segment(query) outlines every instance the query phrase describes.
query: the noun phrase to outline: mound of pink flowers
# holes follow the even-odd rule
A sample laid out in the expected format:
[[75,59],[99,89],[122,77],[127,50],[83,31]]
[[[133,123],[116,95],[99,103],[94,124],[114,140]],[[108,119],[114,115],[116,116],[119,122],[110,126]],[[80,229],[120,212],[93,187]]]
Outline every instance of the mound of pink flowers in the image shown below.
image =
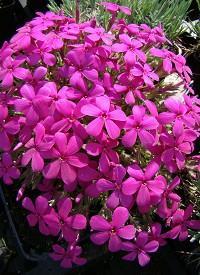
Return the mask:
[[[171,45],[160,26],[152,29],[146,25],[128,24],[125,19],[117,19],[118,14],[130,15],[130,9],[113,3],[101,3],[110,14],[110,20],[105,29],[94,20],[77,24],[74,19],[49,12],[45,14],[38,13],[37,17],[20,29],[8,44],[6,41],[0,51],[0,176],[6,185],[16,183],[19,188],[17,199],[26,210],[28,223],[32,227],[37,227],[42,235],[51,235],[55,243],[50,254],[53,259],[60,262],[62,267],[69,268],[74,264],[81,265],[87,262],[79,242],[90,232],[90,241],[98,246],[104,245],[112,252],[122,251],[124,260],[132,261],[136,259],[142,267],[150,261],[150,255],[166,244],[167,239],[178,239],[183,242],[188,236],[188,229],[200,229],[200,221],[195,219],[192,205],[184,205],[179,190],[184,181],[183,172],[188,173],[192,162],[194,171],[199,169],[199,157],[191,155],[194,149],[194,145],[199,135],[200,115],[200,100],[191,93],[190,80],[191,71],[186,64],[185,58],[168,50]],[[173,94],[173,90],[163,82],[167,76],[177,73],[187,93]]]

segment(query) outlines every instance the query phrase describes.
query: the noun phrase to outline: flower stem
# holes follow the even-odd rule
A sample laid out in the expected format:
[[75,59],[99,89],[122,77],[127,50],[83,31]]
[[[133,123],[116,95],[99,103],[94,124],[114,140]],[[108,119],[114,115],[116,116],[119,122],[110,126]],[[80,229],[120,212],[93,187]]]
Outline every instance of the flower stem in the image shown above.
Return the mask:
[[76,19],[76,23],[79,23],[80,17],[80,0],[76,0],[76,16],[75,14]]

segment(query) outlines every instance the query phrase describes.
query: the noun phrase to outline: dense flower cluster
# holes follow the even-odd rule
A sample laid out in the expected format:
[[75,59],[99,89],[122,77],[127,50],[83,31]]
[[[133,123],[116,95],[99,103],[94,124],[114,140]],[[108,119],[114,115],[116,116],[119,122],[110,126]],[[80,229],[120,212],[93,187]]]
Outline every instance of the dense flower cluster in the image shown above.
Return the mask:
[[[168,50],[169,43],[160,26],[151,29],[146,25],[127,24],[124,19],[117,19],[118,13],[130,14],[130,9],[111,3],[101,4],[112,14],[106,30],[94,20],[76,24],[74,19],[49,12],[45,14],[38,13],[37,17],[20,29],[8,44],[6,41],[0,51],[0,148],[1,152],[0,174],[5,184],[12,184],[16,178],[21,183],[17,198],[28,212],[27,221],[32,228],[37,225],[42,234],[55,236],[58,241],[53,247],[52,258],[61,262],[61,266],[68,268],[74,264],[84,264],[87,260],[81,257],[82,250],[78,243],[86,227],[91,229],[91,241],[98,245],[106,244],[111,252],[124,251],[123,259],[131,261],[137,258],[142,267],[150,261],[150,254],[166,243],[167,238],[184,240],[188,237],[188,229],[200,229],[200,221],[192,219],[193,208],[190,204],[184,211],[177,189],[182,184],[181,171],[188,169],[195,142],[199,135],[200,115],[200,101],[196,96],[185,94],[174,95],[170,87],[165,84],[165,78],[171,74],[177,74],[186,90],[191,94],[190,81],[191,70],[186,66],[185,58]],[[97,205],[96,214],[91,215],[90,206]],[[198,165],[199,157],[195,156],[193,160]]]

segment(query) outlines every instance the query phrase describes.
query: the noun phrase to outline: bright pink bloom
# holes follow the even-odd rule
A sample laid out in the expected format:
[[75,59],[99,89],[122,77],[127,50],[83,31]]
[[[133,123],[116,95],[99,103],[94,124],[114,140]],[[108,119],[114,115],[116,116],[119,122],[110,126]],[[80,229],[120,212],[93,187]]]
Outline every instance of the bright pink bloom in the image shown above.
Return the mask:
[[155,175],[158,171],[160,167],[159,163],[153,160],[147,166],[144,173],[142,170],[138,165],[134,164],[130,166],[129,166],[127,171],[130,176],[127,180],[124,181],[122,185],[122,189],[123,193],[130,196],[131,195],[136,194],[136,202],[141,213],[147,213],[149,210],[151,205],[153,204],[157,204],[160,199],[165,187],[163,181],[163,177],[161,176],[157,176],[154,178]]
[[151,230],[149,234],[149,239],[152,241],[153,240],[158,242],[160,246],[162,246],[166,245],[166,239],[165,241],[166,235],[166,233],[161,234],[162,229],[162,225],[159,223],[153,223],[151,226]]
[[167,168],[170,172],[175,172],[178,168],[179,170],[183,169],[185,162],[185,155],[190,154],[193,150],[193,146],[192,142],[197,138],[196,133],[192,130],[184,130],[182,123],[178,121],[177,120],[173,128],[173,135],[167,134],[161,134],[160,138],[162,142],[166,144],[166,148],[163,153],[162,151],[161,160],[163,161]]
[[18,28],[18,33],[13,36],[11,40],[11,43],[13,43],[13,46],[18,50],[24,50],[28,49],[31,45],[32,41],[32,38],[37,39],[35,40],[43,41],[45,40],[45,36],[42,32],[42,29],[37,27],[34,27],[32,28],[29,23],[19,29]]
[[145,54],[141,49],[143,45],[140,41],[135,39],[131,39],[127,34],[121,34],[119,37],[121,43],[116,43],[112,45],[112,50],[115,52],[125,52],[125,54],[124,58],[126,63],[130,65],[132,65],[136,63],[137,58],[143,62],[145,63],[147,59]]
[[78,231],[84,229],[85,229],[87,222],[85,217],[81,214],[70,215],[70,213],[72,209],[72,203],[70,199],[68,198],[63,198],[58,201],[57,206],[58,210],[58,214],[56,217],[51,215],[48,218],[48,224],[50,225],[54,225],[54,228],[58,229],[57,230],[57,235],[61,229],[62,235],[60,236],[63,236],[65,240],[71,243],[75,241],[78,235]]
[[99,163],[99,170],[104,173],[107,173],[110,169],[112,165],[112,163],[117,164],[119,163],[119,157],[117,153],[114,149],[116,146],[117,148],[118,143],[116,140],[110,139],[103,131],[102,134],[96,138],[99,142],[100,143],[92,142],[88,143],[86,146],[86,151],[89,155],[94,156],[99,156],[100,154]]
[[31,125],[35,125],[37,122],[48,114],[48,109],[51,102],[51,98],[49,96],[37,93],[37,95],[34,89],[34,87],[28,84],[24,84],[20,90],[20,95],[21,93],[22,98],[14,100],[15,107],[17,112],[21,112],[25,114],[27,122],[27,124]]
[[51,130],[54,133],[59,131],[63,131],[68,132],[71,127],[75,134],[84,139],[88,136],[84,127],[79,121],[82,116],[81,112],[80,111],[80,107],[78,103],[77,106],[74,102],[61,98],[55,104],[56,110],[64,117],[61,117],[52,125]]
[[181,197],[172,191],[180,184],[180,179],[179,177],[175,177],[172,182],[168,185],[167,186],[167,182],[164,178],[163,181],[164,185],[165,183],[165,189],[163,193],[157,209],[157,213],[160,217],[164,219],[168,217],[171,213],[171,209],[169,206],[169,202],[179,202],[181,201]]
[[147,233],[145,232],[140,232],[137,236],[136,241],[135,243],[129,242],[124,242],[122,246],[122,250],[129,252],[126,256],[123,257],[124,260],[133,261],[136,259],[137,256],[138,260],[138,261],[141,266],[144,266],[148,264],[150,260],[150,257],[148,253],[152,253],[157,251],[159,247],[159,245],[158,241],[152,240],[154,241],[149,241],[148,238],[149,238]]
[[112,217],[112,221],[108,222],[106,219],[99,215],[93,216],[90,221],[90,225],[92,230],[94,231],[98,231],[100,232],[95,232],[91,234],[91,241],[98,245],[101,245],[109,241],[108,247],[111,252],[115,252],[119,251],[122,247],[122,239],[130,240],[134,238],[135,234],[135,229],[133,225],[125,225],[129,217],[129,213],[127,209],[123,207],[119,207],[114,210]]
[[41,59],[46,65],[50,66],[54,66],[56,62],[56,58],[54,54],[51,53],[52,49],[52,48],[51,44],[46,43],[48,42],[38,41],[39,42],[35,45],[34,46],[30,52],[29,58],[31,66],[32,65],[36,65]]
[[52,137],[45,136],[45,130],[44,126],[40,123],[38,123],[34,129],[35,137],[36,138],[32,138],[25,144],[25,148],[29,148],[28,149],[23,155],[22,160],[22,165],[26,167],[31,160],[31,166],[33,171],[35,172],[42,171],[42,170],[44,166],[43,152],[47,152],[53,147],[54,143]]
[[155,28],[150,28],[149,26],[145,24],[141,24],[140,27],[140,31],[138,35],[142,42],[145,43],[150,44],[163,43],[167,41],[167,40],[164,33],[162,28],[159,26],[153,27]]
[[118,137],[119,137],[122,126],[121,124],[125,122],[126,120],[126,116],[122,110],[118,109],[115,110],[111,108],[111,105],[110,100],[107,96],[103,96],[101,97],[97,97],[95,101],[95,104],[88,104],[84,105],[81,109],[81,112],[85,115],[96,117],[94,120],[87,125],[87,133],[91,135],[96,137],[96,136],[100,135],[103,129],[104,125],[110,138],[114,139]]
[[46,235],[53,234],[51,235],[56,235],[57,232],[53,231],[51,227],[50,229],[47,222],[48,221],[46,217],[47,217],[50,215],[54,216],[55,214],[52,208],[49,206],[48,201],[47,199],[42,196],[38,196],[35,201],[35,207],[31,199],[27,197],[24,198],[22,202],[22,206],[26,209],[32,213],[27,216],[28,224],[32,227],[36,226],[36,224],[39,224],[39,229],[42,234]]
[[106,10],[112,14],[116,14],[117,12],[121,12],[127,15],[131,15],[131,10],[127,7],[118,5],[118,4],[110,2],[101,2],[100,4],[105,7]]
[[109,196],[106,201],[106,204],[108,208],[114,209],[118,206],[120,205],[130,209],[133,204],[134,201],[132,196],[128,196],[126,195],[122,192],[123,178],[124,178],[126,174],[126,170],[125,168],[121,166],[118,166],[113,169],[114,178],[113,176],[113,181],[109,181],[105,179],[101,179],[97,181],[96,186],[97,186],[97,190],[101,192],[113,191]]
[[97,28],[87,27],[83,30],[88,33],[87,38],[93,42],[98,42],[102,40],[106,45],[110,45],[112,44],[112,40],[114,37],[113,35],[106,32],[104,28]]
[[82,49],[76,49],[68,52],[67,57],[69,61],[69,64],[68,73],[70,77],[70,81],[74,83],[78,83],[80,78],[85,78],[92,81],[97,81],[98,79],[98,73],[94,66],[95,62],[94,57],[94,55],[87,53]]
[[135,77],[142,77],[142,78],[144,82],[148,87],[153,88],[154,86],[153,81],[159,81],[159,77],[153,70],[150,65],[149,66],[146,62],[143,67],[140,63],[136,63],[132,69],[130,70],[131,74]]
[[0,166],[0,178],[2,177],[5,184],[9,185],[13,183],[13,180],[18,179],[20,175],[20,171],[14,166],[11,155],[8,153],[3,153],[1,157]]
[[181,121],[181,122],[186,124],[188,127],[192,127],[195,123],[195,120],[188,114],[188,110],[186,105],[176,98],[171,97],[167,99],[166,99],[164,103],[165,107],[170,111],[166,112],[163,112],[159,114],[159,122],[163,124],[168,124],[172,122]]
[[176,210],[171,219],[171,225],[173,228],[169,231],[166,234],[167,237],[170,238],[174,239],[178,237],[179,237],[179,240],[182,241],[186,240],[188,236],[188,228],[194,229],[195,230],[199,230],[200,228],[200,220],[191,220],[190,218],[193,212],[193,208],[192,205],[189,205],[185,210],[181,209]]
[[88,161],[87,156],[83,153],[79,152],[83,144],[81,139],[77,136],[71,136],[71,137],[63,133],[59,132],[55,134],[55,140],[56,148],[54,152],[55,156],[57,159],[46,166],[43,171],[43,174],[46,179],[52,179],[56,178],[60,175],[61,178],[66,185],[68,185],[72,183],[76,180],[77,176],[77,168],[81,168],[86,166],[88,165]]
[[187,117],[190,117],[190,121],[192,121],[192,125],[196,125],[194,124],[198,125],[196,126],[200,125],[200,100],[196,96],[192,97],[187,95],[184,95],[184,101],[187,107]]
[[158,125],[159,125],[156,119],[152,116],[146,115],[145,113],[145,109],[143,106],[139,106],[135,105],[132,110],[132,115],[127,118],[127,121],[125,125],[126,132],[122,139],[122,142],[125,147],[132,147],[135,143],[138,136],[143,146],[151,145],[154,143],[155,139],[154,135],[150,132],[149,131],[157,129]]
[[53,248],[53,252],[50,253],[50,257],[54,260],[57,261],[61,261],[60,265],[64,268],[72,268],[72,265],[75,264],[79,266],[83,265],[86,263],[86,259],[79,256],[82,252],[82,248],[81,247],[76,245],[77,244],[69,244],[66,251],[64,248],[57,244],[55,244],[51,247]]
[[159,57],[163,59],[163,68],[165,72],[169,74],[171,73],[173,69],[173,65],[175,54],[166,49],[162,49],[152,48],[150,51],[150,53],[154,56]]
[[0,105],[0,149],[2,149],[4,151],[9,151],[11,147],[10,135],[11,136],[12,136],[16,135],[19,131],[20,129],[18,119],[15,117],[8,120],[8,110],[4,106]]
[[3,61],[1,70],[0,71],[0,80],[2,80],[1,86],[4,88],[5,88],[9,87],[13,85],[14,78],[21,79],[19,80],[24,80],[28,79],[29,76],[30,78],[30,71],[27,69],[20,67],[21,64],[24,63],[24,59],[20,60],[15,59],[15,60],[9,56]]

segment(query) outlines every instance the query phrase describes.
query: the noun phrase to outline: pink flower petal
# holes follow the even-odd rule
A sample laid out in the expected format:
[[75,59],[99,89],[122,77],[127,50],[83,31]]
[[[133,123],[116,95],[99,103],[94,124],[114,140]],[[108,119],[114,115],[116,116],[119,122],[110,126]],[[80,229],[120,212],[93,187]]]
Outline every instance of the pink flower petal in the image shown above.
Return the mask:
[[149,211],[150,205],[150,196],[149,191],[147,187],[143,185],[142,184],[138,192],[136,200],[137,204],[138,204],[139,210],[141,213],[145,213]]
[[45,214],[45,211],[46,213],[49,207],[48,202],[46,198],[42,196],[38,196],[35,201],[35,206],[37,213],[39,213],[41,215]]
[[44,169],[43,172],[44,177],[47,179],[52,179],[57,177],[60,170],[61,163],[60,160],[55,160],[55,161],[48,164],[47,165]]
[[102,216],[98,215],[94,216],[93,215],[91,219],[90,220],[90,225],[93,230],[102,231],[107,231],[111,229],[111,226],[109,222],[105,220]]
[[136,231],[134,226],[132,225],[127,225],[117,230],[117,232],[118,236],[124,239],[130,240],[134,238],[135,234],[135,230]]
[[101,245],[107,242],[109,238],[109,232],[97,232],[99,233],[95,233],[91,234],[90,238],[92,242],[96,244],[97,245]]
[[27,197],[25,197],[22,202],[22,206],[26,209],[34,213],[35,213],[36,210],[33,203],[31,199]]
[[120,129],[112,120],[108,119],[106,119],[105,124],[105,126],[109,136],[111,137],[109,138],[115,139],[119,137],[120,133]]
[[76,180],[77,174],[74,168],[66,162],[61,162],[61,177],[64,183],[67,184],[73,183]]
[[143,252],[140,252],[138,255],[138,261],[140,265],[140,266],[144,266],[148,264],[150,262],[150,258],[149,255]]
[[122,243],[119,237],[118,236],[113,234],[113,235],[110,236],[108,247],[109,251],[114,252],[116,252],[120,250],[122,245]]
[[131,178],[129,178],[122,183],[122,192],[126,195],[131,195],[137,192],[139,189],[141,185],[141,183],[130,177]]
[[117,227],[115,228],[119,228],[123,226],[124,226],[124,225],[128,219],[129,218],[129,214],[128,210],[124,207],[119,207],[114,210],[112,218],[112,222],[113,226]]
[[89,135],[96,136],[100,135],[100,134],[102,130],[104,125],[104,120],[100,117],[98,117],[88,124],[86,130]]
[[137,133],[135,129],[132,129],[132,130],[125,132],[127,133],[123,136],[122,141],[123,145],[126,147],[131,147],[135,144],[137,137]]
[[144,249],[145,251],[150,253],[155,252],[157,251],[159,247],[159,243],[156,241],[151,241],[147,243],[144,247]]

